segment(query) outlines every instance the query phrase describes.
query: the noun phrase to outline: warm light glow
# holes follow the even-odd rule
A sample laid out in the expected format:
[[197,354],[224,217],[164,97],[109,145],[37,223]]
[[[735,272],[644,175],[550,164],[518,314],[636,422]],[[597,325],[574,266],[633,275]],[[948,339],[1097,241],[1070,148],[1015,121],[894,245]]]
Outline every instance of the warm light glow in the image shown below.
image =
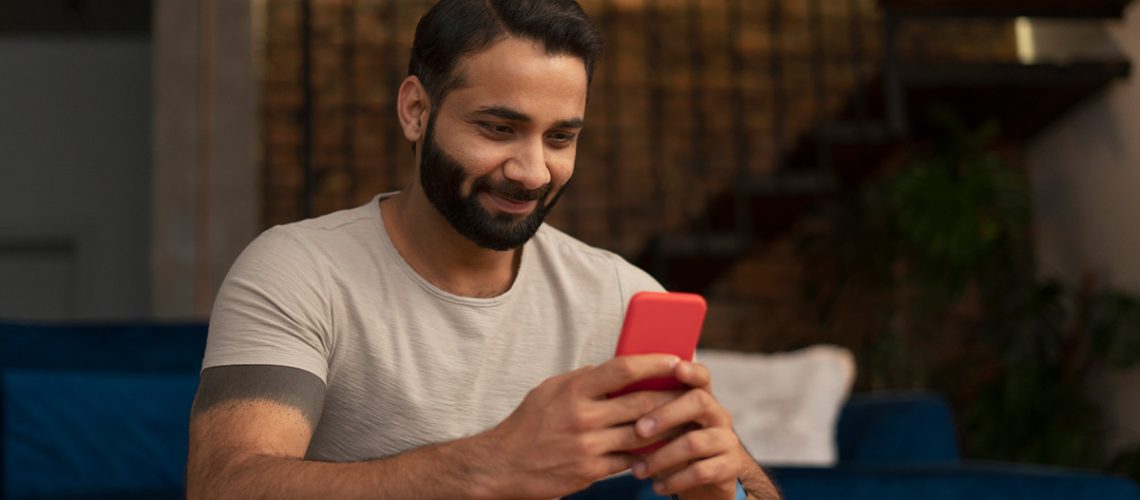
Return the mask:
[[1017,17],[1015,23],[1015,29],[1018,57],[1019,61],[1024,64],[1030,64],[1036,61],[1036,50],[1032,22],[1028,17]]

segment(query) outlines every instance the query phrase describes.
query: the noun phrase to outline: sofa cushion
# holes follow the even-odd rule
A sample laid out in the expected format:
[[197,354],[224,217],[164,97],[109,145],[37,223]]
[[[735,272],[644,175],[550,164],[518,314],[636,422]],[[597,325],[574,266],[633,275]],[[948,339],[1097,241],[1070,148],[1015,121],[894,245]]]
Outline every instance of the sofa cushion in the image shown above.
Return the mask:
[[4,469],[6,497],[59,496],[78,494],[179,491],[183,488],[189,413],[198,379],[196,375],[144,374],[19,370],[6,370],[3,374],[4,412]]
[[833,346],[820,345],[797,351],[774,354],[754,354],[700,349],[696,358],[709,368],[712,378],[713,393],[733,415],[735,429],[746,447],[760,463],[767,465],[833,465],[837,460],[835,441],[835,427],[839,411],[847,397],[855,375],[854,358],[849,350]]
[[11,499],[43,497],[141,499],[182,497],[189,413],[206,340],[206,324],[24,324],[0,323],[0,389],[4,405],[0,427],[3,444],[0,497]]

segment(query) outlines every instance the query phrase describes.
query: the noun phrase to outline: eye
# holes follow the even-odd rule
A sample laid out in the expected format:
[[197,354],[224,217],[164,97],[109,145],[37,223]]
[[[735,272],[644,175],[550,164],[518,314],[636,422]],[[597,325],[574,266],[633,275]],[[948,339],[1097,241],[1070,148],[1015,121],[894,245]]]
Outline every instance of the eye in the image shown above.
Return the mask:
[[576,134],[567,132],[553,132],[547,135],[547,139],[555,146],[567,146],[573,143],[576,138]]
[[514,133],[513,127],[503,124],[484,122],[478,124],[488,133],[493,136],[500,137],[506,137]]

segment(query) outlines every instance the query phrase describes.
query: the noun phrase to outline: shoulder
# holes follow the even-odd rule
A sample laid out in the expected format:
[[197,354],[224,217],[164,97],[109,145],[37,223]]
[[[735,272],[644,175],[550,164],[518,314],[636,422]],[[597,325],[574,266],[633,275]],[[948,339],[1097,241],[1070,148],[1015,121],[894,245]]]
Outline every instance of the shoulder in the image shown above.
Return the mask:
[[264,231],[245,248],[228,272],[226,281],[234,285],[242,283],[259,288],[271,287],[322,290],[326,289],[329,272],[341,262],[348,260],[343,254],[347,250],[367,244],[367,233],[363,228],[370,228],[368,212],[362,206],[354,209],[344,210],[327,215],[272,227]]
[[364,236],[374,236],[377,230],[378,218],[378,212],[374,201],[369,204],[334,212],[321,216],[273,227],[267,232],[276,232],[280,236],[315,247],[341,242],[343,239]]
[[663,291],[664,289],[651,275],[631,263],[616,253],[589,245],[551,226],[544,224],[534,237],[535,246],[539,253],[552,260],[557,260],[556,265],[569,267],[568,271],[581,275],[592,275],[605,282],[612,283],[616,280],[626,298],[639,291]]
[[302,261],[314,264],[330,259],[336,250],[352,245],[354,241],[363,243],[369,238],[375,238],[376,228],[376,218],[369,210],[369,205],[338,211],[326,215],[271,227],[259,235],[247,248],[247,252],[253,251],[268,257]]

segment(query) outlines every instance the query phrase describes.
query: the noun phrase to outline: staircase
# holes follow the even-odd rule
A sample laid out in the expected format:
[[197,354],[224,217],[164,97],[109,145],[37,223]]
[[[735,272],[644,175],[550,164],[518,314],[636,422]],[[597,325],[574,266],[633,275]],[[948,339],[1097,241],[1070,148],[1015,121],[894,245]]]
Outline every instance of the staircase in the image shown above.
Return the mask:
[[[914,23],[1011,23],[1018,17],[1066,19],[1120,19],[1128,1],[1106,0],[1086,2],[991,0],[881,0],[879,15],[880,43],[853,65],[863,68],[860,76],[855,78],[837,112],[822,117],[808,129],[800,131],[791,146],[783,150],[776,169],[768,173],[743,175],[730,187],[708,197],[703,211],[681,230],[658,233],[634,258],[671,289],[706,293],[727,271],[791,229],[820,202],[857,185],[892,153],[929,135],[925,113],[936,104],[948,105],[970,123],[996,117],[1003,126],[1005,139],[1024,142],[1084,99],[1103,89],[1109,82],[1127,76],[1131,68],[1125,59],[1091,61],[1022,63],[1011,57],[978,62],[965,60],[933,62],[906,55],[904,36]],[[741,308],[751,307],[747,300],[739,300]]]

